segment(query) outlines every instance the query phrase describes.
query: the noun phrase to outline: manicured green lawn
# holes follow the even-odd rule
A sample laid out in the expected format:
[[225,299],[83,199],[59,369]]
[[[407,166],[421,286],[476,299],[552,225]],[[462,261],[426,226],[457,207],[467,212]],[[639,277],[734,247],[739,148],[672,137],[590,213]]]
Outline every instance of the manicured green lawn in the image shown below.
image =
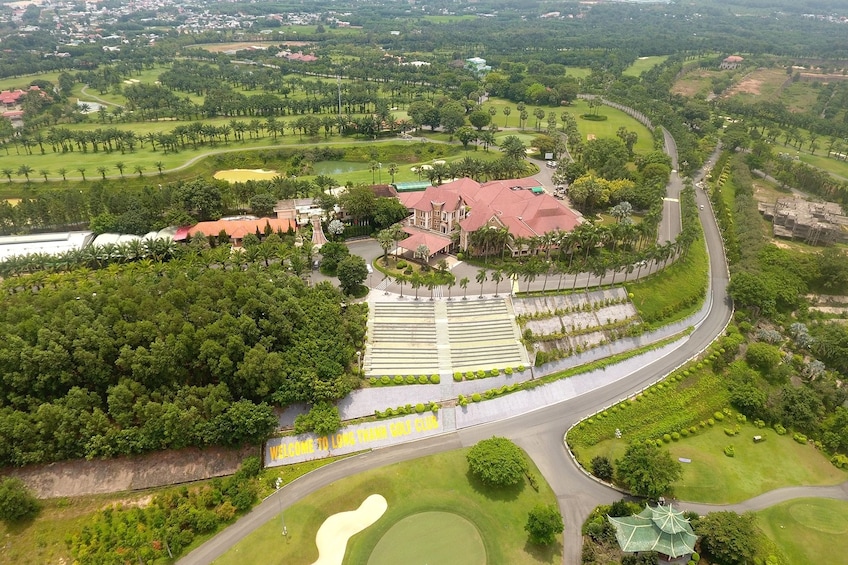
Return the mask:
[[485,549],[477,528],[470,522],[457,514],[446,512],[424,512],[406,517],[394,525],[380,540],[368,560],[368,565],[394,565],[401,563],[408,565],[425,565],[429,563],[438,563],[442,565],[486,565]]
[[825,499],[795,499],[777,505],[756,513],[759,527],[782,551],[789,563],[797,564],[808,563],[848,564],[848,553],[837,548],[844,547],[845,537],[848,532],[848,501]]
[[[797,444],[790,435],[778,436],[773,430],[757,428],[750,424],[741,425],[739,435],[728,437],[723,429],[736,426],[729,418],[692,436],[667,445],[673,457],[688,459],[692,462],[683,464],[684,474],[682,479],[674,485],[675,496],[682,500],[721,504],[740,502],[768,491],[787,486],[837,484],[848,480],[848,474],[832,465],[823,455],[812,446]],[[584,450],[581,460],[589,461],[596,455],[606,455],[612,462],[624,454],[628,442],[626,438],[619,440],[609,440]],[[722,450],[729,445],[734,445],[735,457],[727,457]],[[752,437],[763,434],[768,440],[754,444]]]
[[536,492],[525,482],[513,489],[489,489],[467,475],[466,450],[459,450],[383,467],[346,478],[306,497],[283,513],[289,536],[281,540],[281,520],[277,518],[265,524],[237,544],[226,554],[214,562],[218,565],[241,565],[252,563],[298,565],[311,563],[318,557],[315,535],[322,522],[332,514],[357,508],[368,495],[376,493],[383,495],[388,503],[388,510],[375,524],[353,537],[348,546],[345,563],[359,565],[366,563],[382,536],[404,518],[423,512],[438,511],[458,514],[475,525],[482,537],[488,564],[525,564],[558,562],[562,551],[561,541],[548,548],[538,548],[527,542],[527,535],[523,528],[529,512],[534,505],[555,503],[554,495],[530,460],[530,470],[538,476],[540,492]]
[[633,64],[623,71],[623,75],[638,77],[645,71],[663,63],[669,56],[650,56],[648,57],[639,57]]
[[0,80],[0,90],[18,89],[16,88],[24,89],[35,80],[46,80],[55,84],[60,73],[61,72],[56,71],[50,72],[21,76],[4,78]]

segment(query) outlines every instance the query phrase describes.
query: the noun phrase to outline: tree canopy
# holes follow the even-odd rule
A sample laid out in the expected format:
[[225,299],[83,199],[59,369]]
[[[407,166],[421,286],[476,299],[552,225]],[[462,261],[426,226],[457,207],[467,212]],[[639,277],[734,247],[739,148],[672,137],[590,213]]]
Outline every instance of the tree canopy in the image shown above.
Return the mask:
[[515,485],[524,480],[524,475],[528,468],[525,457],[521,449],[508,439],[501,437],[492,437],[492,438],[480,441],[470,450],[467,456],[470,471],[485,484],[496,487],[505,487]]
[[616,480],[628,488],[635,495],[656,499],[670,491],[672,483],[679,479],[682,475],[682,465],[673,459],[668,451],[653,444],[640,442],[629,445],[623,457],[616,462]]

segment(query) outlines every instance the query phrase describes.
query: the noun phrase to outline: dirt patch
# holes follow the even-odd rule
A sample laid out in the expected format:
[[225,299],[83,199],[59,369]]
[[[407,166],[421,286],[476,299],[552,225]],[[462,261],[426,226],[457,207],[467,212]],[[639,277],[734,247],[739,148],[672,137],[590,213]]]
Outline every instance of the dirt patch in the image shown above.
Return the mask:
[[282,45],[286,46],[297,47],[307,46],[312,44],[312,42],[304,41],[290,41],[282,42],[259,41],[255,42],[237,42],[210,44],[198,44],[190,47],[203,49],[213,53],[218,53],[231,50],[242,50],[251,48],[252,46],[271,47]]
[[746,78],[737,85],[728,91],[728,97],[737,94],[746,94],[757,95],[761,94],[761,88],[764,81],[756,78]]
[[105,460],[77,460],[19,468],[0,470],[0,475],[9,475],[19,477],[41,498],[50,498],[108,493],[143,489],[200,480],[232,474],[236,471],[242,459],[259,451],[254,446],[237,450],[218,448],[201,449],[193,448],[153,453],[134,457],[123,457]]

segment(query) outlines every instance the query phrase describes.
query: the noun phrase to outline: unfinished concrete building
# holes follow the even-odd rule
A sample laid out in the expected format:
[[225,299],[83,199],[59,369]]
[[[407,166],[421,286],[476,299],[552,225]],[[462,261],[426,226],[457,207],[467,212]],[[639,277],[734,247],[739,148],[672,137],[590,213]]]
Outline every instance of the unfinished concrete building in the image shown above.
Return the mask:
[[848,219],[838,204],[830,202],[813,202],[799,198],[783,198],[777,200],[774,204],[761,202],[757,206],[764,218],[773,222],[773,234],[777,237],[802,240],[811,245],[826,245],[834,243],[848,243]]

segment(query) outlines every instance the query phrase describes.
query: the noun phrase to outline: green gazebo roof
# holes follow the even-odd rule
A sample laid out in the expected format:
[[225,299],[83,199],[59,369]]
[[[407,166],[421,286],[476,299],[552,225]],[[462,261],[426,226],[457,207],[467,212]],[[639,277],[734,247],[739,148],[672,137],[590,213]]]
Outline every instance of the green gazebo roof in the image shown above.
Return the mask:
[[623,552],[655,551],[674,558],[694,552],[694,545],[697,539],[687,519],[683,517],[682,512],[674,509],[670,505],[653,508],[647,506],[641,513],[628,517],[607,517],[615,529],[617,540]]

